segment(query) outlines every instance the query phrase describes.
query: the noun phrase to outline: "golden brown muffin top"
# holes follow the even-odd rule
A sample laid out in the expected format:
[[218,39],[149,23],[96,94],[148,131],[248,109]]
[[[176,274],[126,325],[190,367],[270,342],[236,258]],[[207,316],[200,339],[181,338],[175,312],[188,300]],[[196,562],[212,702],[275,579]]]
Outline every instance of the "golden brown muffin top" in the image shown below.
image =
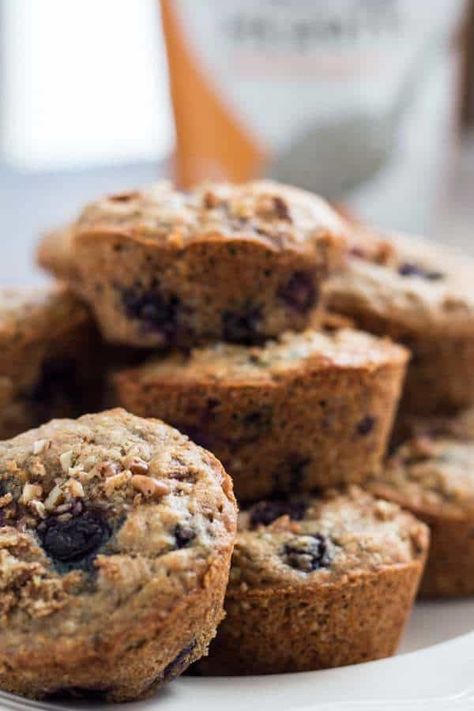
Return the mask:
[[239,531],[233,557],[229,592],[266,587],[281,588],[312,583],[324,585],[334,583],[343,578],[377,571],[390,566],[407,564],[425,554],[428,541],[427,528],[411,515],[402,511],[397,505],[376,499],[353,486],[344,493],[330,492],[321,497],[297,497],[287,500],[264,501],[254,505],[239,515]]
[[347,231],[344,224],[337,214],[322,198],[299,189],[269,181],[257,181],[241,184],[217,183],[204,183],[187,192],[179,192],[166,180],[142,189],[105,197],[87,205],[74,225],[77,232],[86,231],[116,230],[179,248],[187,243],[208,237],[229,239],[242,237],[265,242],[275,249],[311,249],[317,242],[338,241]]
[[401,234],[383,234],[356,229],[350,237],[350,248],[345,269],[331,279],[327,286],[330,306],[356,318],[358,313],[388,320],[420,333],[424,329],[448,332],[474,332],[474,259],[454,251],[446,246],[433,243],[418,237]]
[[390,458],[381,474],[370,481],[369,487],[376,495],[384,496],[420,513],[467,518],[474,518],[474,440],[460,440],[446,436],[430,436],[425,434],[414,437],[400,446]]

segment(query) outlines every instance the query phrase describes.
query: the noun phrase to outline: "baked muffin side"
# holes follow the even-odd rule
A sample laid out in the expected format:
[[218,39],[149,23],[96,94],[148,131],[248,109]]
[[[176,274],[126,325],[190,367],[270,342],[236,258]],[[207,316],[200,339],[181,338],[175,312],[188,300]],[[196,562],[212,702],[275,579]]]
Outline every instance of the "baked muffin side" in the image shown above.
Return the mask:
[[261,502],[240,514],[239,528],[225,604],[226,616],[210,649],[210,655],[196,666],[204,674],[257,674],[305,671],[354,664],[388,656],[394,652],[411,608],[421,575],[428,545],[428,532],[425,526],[393,504],[380,501],[353,488],[343,493],[330,492],[318,498],[302,497]]
[[157,416],[167,421],[216,454],[233,478],[236,494],[241,501],[352,482],[360,482],[381,464],[398,401],[408,356],[404,348],[352,329],[330,327],[319,331],[309,330],[299,334],[288,333],[259,347],[218,344],[194,350],[189,354],[175,354],[154,358],[138,368],[125,369],[113,374],[112,380],[116,403],[141,416]]

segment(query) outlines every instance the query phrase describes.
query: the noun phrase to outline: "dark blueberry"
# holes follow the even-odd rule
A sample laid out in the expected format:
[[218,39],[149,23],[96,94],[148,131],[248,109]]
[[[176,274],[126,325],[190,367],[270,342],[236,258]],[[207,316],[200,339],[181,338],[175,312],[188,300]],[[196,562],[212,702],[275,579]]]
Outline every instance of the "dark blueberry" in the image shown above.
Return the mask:
[[208,398],[206,405],[208,411],[211,413],[220,405],[220,400],[219,400],[215,398]]
[[263,418],[261,411],[255,411],[248,413],[244,416],[242,420],[244,425],[247,427],[259,426]]
[[288,282],[280,287],[277,293],[278,297],[288,306],[295,311],[299,313],[306,313],[316,306],[318,299],[318,291],[315,282],[315,278],[313,272],[303,271],[296,271],[291,277]]
[[321,534],[318,533],[309,535],[303,535],[296,537],[285,545],[283,549],[283,559],[286,564],[295,569],[304,572],[311,572],[322,568],[326,568],[330,566],[332,559],[328,538]]
[[300,489],[305,477],[306,469],[310,462],[309,458],[297,458],[294,460],[289,462],[289,481],[290,491],[296,491]]
[[44,549],[48,556],[56,563],[71,568],[89,568],[97,552],[106,542],[110,538],[111,530],[108,525],[97,512],[88,512],[65,521],[52,517],[48,519],[37,529]]
[[121,291],[121,298],[124,311],[128,318],[138,320],[147,330],[156,331],[162,333],[168,341],[172,341],[176,335],[178,318],[180,307],[180,299],[175,295],[166,295],[162,293],[156,288],[149,291],[145,291],[139,287],[130,287]]
[[282,463],[278,471],[274,473],[273,477],[274,483],[274,492],[276,495],[282,492],[286,492],[295,493],[301,490],[303,484],[306,476],[306,471],[311,462],[309,458],[295,454]]
[[263,434],[270,431],[272,423],[272,408],[269,406],[263,406],[258,410],[251,411],[237,418],[237,422],[240,420],[242,427],[242,434],[235,439],[236,444],[240,446],[246,443],[249,443],[258,439]]
[[398,269],[398,273],[402,276],[419,276],[423,274],[423,272],[417,265],[409,263],[402,263]]
[[216,411],[220,404],[220,400],[213,398],[208,398],[204,406],[197,407],[190,404],[185,414],[184,421],[174,420],[171,424],[185,434],[196,443],[205,448],[212,450],[214,439],[211,433],[209,432],[218,415]]
[[274,500],[262,501],[252,506],[249,511],[250,521],[250,526],[254,528],[260,525],[267,526],[281,516],[288,515],[291,520],[298,521],[303,520],[306,510],[306,503],[302,500],[290,500],[276,499]]
[[441,280],[444,276],[442,272],[426,270],[426,269],[414,263],[410,263],[406,262],[401,264],[398,269],[398,273],[402,276],[416,276],[433,281]]
[[220,405],[220,400],[213,398],[208,398],[205,404],[202,408],[196,409],[191,405],[187,412],[188,418],[193,424],[202,428],[206,429],[208,425],[216,420],[217,415],[216,411]]
[[174,535],[176,542],[177,547],[181,549],[187,546],[191,541],[195,539],[196,533],[191,527],[184,524],[177,523],[174,529]]
[[226,341],[249,345],[262,339],[258,329],[261,319],[261,311],[259,307],[254,306],[245,308],[240,311],[225,311],[222,315],[222,324],[223,336]]
[[40,376],[38,380],[26,397],[36,405],[45,406],[49,406],[62,396],[66,398],[71,404],[79,405],[82,399],[82,389],[80,385],[77,363],[73,358],[52,358],[44,361],[41,368]]
[[356,428],[357,430],[357,434],[361,436],[366,436],[372,432],[376,423],[376,419],[372,416],[368,415],[361,419],[358,423]]
[[180,675],[186,668],[190,664],[189,659],[193,652],[196,646],[196,642],[194,641],[184,647],[175,658],[167,666],[160,677],[160,681],[170,681]]
[[260,432],[263,429],[267,430],[271,423],[272,411],[271,407],[268,406],[245,414],[242,419],[243,424],[246,428],[253,429]]

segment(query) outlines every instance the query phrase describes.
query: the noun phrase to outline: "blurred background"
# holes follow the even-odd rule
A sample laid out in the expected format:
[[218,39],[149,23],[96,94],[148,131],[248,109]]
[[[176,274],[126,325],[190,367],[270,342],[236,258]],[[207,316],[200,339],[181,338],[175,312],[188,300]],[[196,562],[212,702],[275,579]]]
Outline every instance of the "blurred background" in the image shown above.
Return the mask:
[[465,0],[258,0],[99,0],[0,0],[0,276],[3,283],[24,283],[43,278],[32,266],[31,255],[37,234],[74,216],[87,199],[171,175],[184,186],[207,177],[241,180],[266,174],[320,192],[351,214],[386,227],[414,231],[469,249],[474,207],[474,2]]

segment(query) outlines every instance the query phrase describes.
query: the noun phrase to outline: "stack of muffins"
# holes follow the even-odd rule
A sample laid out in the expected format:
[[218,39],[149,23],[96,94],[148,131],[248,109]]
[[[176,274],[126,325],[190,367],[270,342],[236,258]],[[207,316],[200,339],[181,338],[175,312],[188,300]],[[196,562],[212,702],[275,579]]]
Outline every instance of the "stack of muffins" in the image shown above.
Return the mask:
[[[195,670],[203,674],[271,673],[318,669],[376,659],[394,653],[423,575],[431,526],[433,542],[421,590],[429,595],[474,593],[474,536],[474,486],[469,482],[474,416],[463,410],[474,402],[474,299],[468,299],[472,266],[412,238],[376,235],[347,224],[320,197],[264,180],[243,185],[207,184],[182,194],[165,182],[147,189],[110,196],[89,205],[74,223],[43,238],[38,261],[64,284],[40,293],[4,293],[0,329],[5,357],[0,360],[0,383],[5,394],[0,424],[4,438],[58,416],[76,416],[111,405],[114,409],[73,420],[56,420],[0,444],[0,588],[8,591],[0,640],[0,687],[40,698],[58,692],[102,694],[108,701],[142,697],[198,660]],[[241,510],[235,533],[236,510],[229,475]],[[386,455],[396,415],[392,454]],[[49,647],[47,631],[53,626],[57,635]]]
[[370,233],[366,229],[357,228],[352,231],[346,269],[333,278],[326,289],[329,306],[353,320],[372,334],[385,334],[408,347],[412,354],[394,435],[393,452],[382,471],[370,478],[367,485],[372,492],[402,506],[427,523],[431,530],[430,551],[420,593],[428,597],[456,597],[474,594],[474,409],[474,270],[474,260],[417,238],[400,235]]

